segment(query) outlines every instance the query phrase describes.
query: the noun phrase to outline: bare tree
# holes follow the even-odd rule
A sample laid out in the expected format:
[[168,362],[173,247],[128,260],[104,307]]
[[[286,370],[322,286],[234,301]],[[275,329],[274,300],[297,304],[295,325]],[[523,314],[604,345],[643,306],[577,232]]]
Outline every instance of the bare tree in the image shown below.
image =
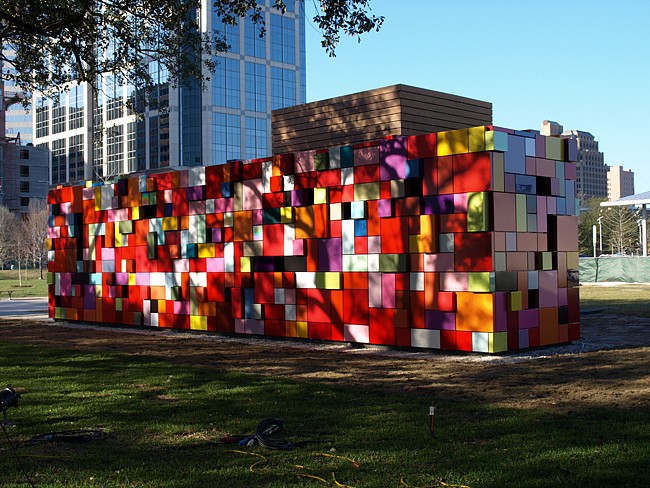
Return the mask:
[[43,279],[43,265],[46,261],[45,239],[47,238],[48,221],[49,213],[48,206],[44,200],[32,200],[29,205],[28,210],[23,221],[26,249],[26,256],[31,261],[34,268],[38,265],[40,269],[40,279]]
[[611,250],[612,254],[631,254],[639,250],[638,228],[637,223],[638,217],[638,212],[627,207],[619,206],[607,208],[602,214],[603,217],[602,224],[604,239]]
[[12,258],[13,249],[16,231],[15,226],[15,217],[6,206],[0,206],[0,265],[4,270],[5,263]]

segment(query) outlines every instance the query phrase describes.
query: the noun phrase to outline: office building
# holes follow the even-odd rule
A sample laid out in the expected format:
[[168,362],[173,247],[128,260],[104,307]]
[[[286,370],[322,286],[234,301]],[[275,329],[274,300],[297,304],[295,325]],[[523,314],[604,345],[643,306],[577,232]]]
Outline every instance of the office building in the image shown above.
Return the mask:
[[[20,111],[10,109],[15,106],[10,103],[15,100],[18,92],[12,86],[7,91],[5,84],[0,80],[0,205],[6,206],[12,213],[23,213],[27,212],[30,201],[46,198],[48,187],[48,153],[46,149],[36,147],[22,139],[22,125],[16,121],[13,114]],[[31,132],[26,131],[27,138]]]
[[[230,50],[216,56],[217,67],[203,91],[199,85],[174,87],[168,83],[168,74],[158,63],[152,62],[148,66],[156,87],[152,95],[153,103],[143,110],[144,117],[138,117],[127,109],[126,103],[129,99],[138,107],[138,94],[132,87],[119,82],[112,74],[102,78],[100,91],[85,85],[73,86],[56,100],[35,97],[35,144],[51,149],[51,180],[52,184],[91,179],[105,179],[122,174],[171,166],[191,166],[220,164],[232,159],[249,159],[271,155],[271,110],[305,102],[305,17],[302,2],[285,1],[288,10],[282,15],[272,6],[262,6],[267,35],[259,38],[259,27],[246,18],[234,27],[225,25],[214,12],[205,19],[206,33],[216,29],[224,34]],[[204,10],[209,11],[211,4],[206,2]]]
[[592,198],[606,199],[608,196],[608,191],[607,166],[604,161],[604,154],[599,151],[598,143],[592,134],[588,132],[579,130],[569,130],[565,131],[561,125],[556,122],[546,120],[542,122],[541,130],[541,134],[547,136],[555,136],[559,135],[563,138],[576,140],[578,149],[576,190],[577,196],[582,203]]
[[556,122],[548,120],[544,120],[542,123],[541,134],[545,136],[560,136],[563,131],[563,126]]
[[[3,96],[5,115],[5,126],[0,135],[4,135],[11,140],[19,141],[23,146],[33,142],[33,128],[31,108],[31,104],[26,106],[21,103],[25,98],[24,93],[19,88],[9,81],[3,81],[4,88]],[[9,49],[4,49],[3,54],[9,59],[13,58],[14,51]],[[13,70],[8,66],[3,66],[3,72]]]
[[608,201],[614,201],[621,198],[635,194],[634,179],[634,172],[630,170],[624,170],[622,166],[608,166],[607,181]]

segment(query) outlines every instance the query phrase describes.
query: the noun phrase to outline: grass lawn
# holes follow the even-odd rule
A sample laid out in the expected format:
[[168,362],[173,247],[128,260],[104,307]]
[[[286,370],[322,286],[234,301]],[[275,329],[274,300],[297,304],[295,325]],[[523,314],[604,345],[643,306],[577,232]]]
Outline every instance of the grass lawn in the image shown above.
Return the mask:
[[[37,434],[74,429],[105,429],[111,434],[108,439],[80,444],[48,443],[18,447],[16,451],[27,474],[37,487],[299,487],[304,486],[405,487],[443,486],[438,482],[474,487],[623,486],[650,486],[650,454],[650,422],[646,411],[611,407],[583,407],[579,405],[572,411],[509,409],[489,405],[437,401],[435,437],[429,434],[428,413],[431,398],[420,394],[345,387],[267,377],[226,373],[207,367],[173,365],[145,356],[73,352],[54,348],[7,344],[0,341],[0,355],[3,359],[2,383],[11,383],[23,394],[18,407],[9,409],[9,418],[17,424],[6,428],[13,443],[25,442]],[[218,443],[225,434],[251,432],[260,420],[270,416],[282,417],[289,440],[323,440],[291,451],[273,451]],[[0,444],[0,474],[2,486],[29,487],[5,439]]]
[[650,284],[620,284],[612,285],[590,284],[582,284],[580,288],[581,309],[604,309],[608,312],[625,315],[630,315],[650,318]]
[[0,270],[0,290],[14,290],[13,298],[32,297],[42,297],[47,296],[47,270],[43,271],[43,280],[40,279],[40,270],[21,270],[22,278],[22,288],[20,285],[18,270]]

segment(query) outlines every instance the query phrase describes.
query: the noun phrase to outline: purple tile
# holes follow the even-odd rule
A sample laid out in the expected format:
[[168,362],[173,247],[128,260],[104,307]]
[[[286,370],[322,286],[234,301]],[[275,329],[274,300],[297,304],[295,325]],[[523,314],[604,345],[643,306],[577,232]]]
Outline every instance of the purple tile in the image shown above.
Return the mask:
[[392,217],[392,203],[393,201],[389,199],[385,199],[383,200],[379,200],[378,203],[378,213],[379,217],[383,218],[386,217]]
[[342,272],[342,238],[332,238],[330,239],[318,239],[318,246],[319,271],[323,271]]
[[188,201],[200,200],[204,199],[204,193],[205,187],[203,186],[192,186],[194,187],[190,187],[186,188],[186,196]]
[[397,137],[382,140],[380,143],[380,180],[385,181],[396,179],[402,179],[406,178],[407,143],[408,138],[404,136],[395,136]]
[[444,195],[424,196],[423,212],[425,215],[438,214],[449,214],[454,213],[455,205],[455,199],[453,194],[446,194]]
[[84,301],[84,309],[96,309],[96,290],[95,285],[83,285]]
[[425,326],[427,329],[440,330],[456,330],[456,314],[452,312],[446,312],[434,310],[430,311],[426,310],[425,313]]

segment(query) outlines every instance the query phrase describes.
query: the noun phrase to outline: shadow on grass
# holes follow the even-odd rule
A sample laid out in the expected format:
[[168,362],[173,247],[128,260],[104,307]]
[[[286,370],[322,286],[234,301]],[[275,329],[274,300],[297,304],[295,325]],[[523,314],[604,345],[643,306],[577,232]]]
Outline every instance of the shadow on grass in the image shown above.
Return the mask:
[[[8,430],[14,441],[24,441],[33,435],[54,430],[107,428],[111,433],[109,440],[79,445],[42,444],[17,450],[27,471],[38,486],[146,486],[167,487],[224,486],[317,486],[320,482],[302,475],[316,476],[335,486],[333,478],[347,486],[399,486],[402,478],[411,486],[429,485],[439,479],[471,486],[648,486],[650,474],[639,467],[650,464],[650,429],[645,410],[594,407],[558,412],[548,409],[499,408],[487,402],[462,402],[438,399],[435,436],[429,435],[428,408],[432,396],[414,393],[399,394],[360,387],[347,387],[248,374],[227,373],[211,368],[175,365],[145,356],[83,353],[57,349],[0,343],[0,353],[5,360],[2,381],[11,382],[23,395],[18,407],[10,410],[11,420],[17,423]],[[227,433],[251,433],[260,419],[276,415],[286,420],[286,436],[293,441],[305,440],[322,441],[291,451],[266,451],[257,447],[246,449],[218,442]],[[0,471],[16,486],[27,486],[5,445],[0,453]],[[267,462],[256,456],[231,451],[261,454]]]

